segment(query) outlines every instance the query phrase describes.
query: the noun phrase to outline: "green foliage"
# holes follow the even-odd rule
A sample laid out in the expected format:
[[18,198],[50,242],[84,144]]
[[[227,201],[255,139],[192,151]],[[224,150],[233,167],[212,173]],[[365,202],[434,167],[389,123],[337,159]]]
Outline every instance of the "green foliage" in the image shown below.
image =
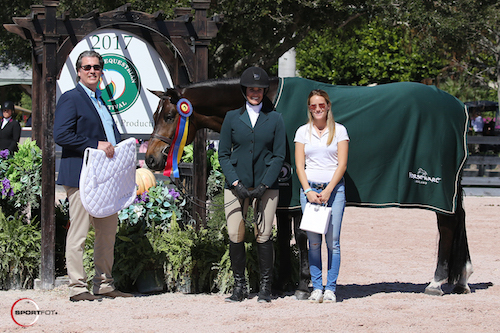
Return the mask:
[[121,222],[129,224],[133,224],[142,223],[149,227],[153,226],[159,226],[164,230],[168,229],[171,219],[175,215],[180,221],[186,212],[182,210],[186,203],[185,199],[181,198],[179,193],[172,188],[169,189],[166,182],[161,181],[157,181],[157,185],[152,187],[146,192],[137,198],[133,204],[119,212],[118,217]]
[[[133,10],[154,13],[162,10],[168,19],[174,17],[173,7],[189,7],[189,1],[185,0],[160,2],[151,0],[60,0],[58,10],[58,17],[67,12],[71,18],[81,17],[95,9],[97,9],[102,13],[113,10],[127,3],[131,4]],[[31,64],[31,49],[29,41],[23,39],[19,36],[9,32],[5,29],[0,29],[0,66],[11,63],[21,65]],[[40,0],[18,0],[4,2],[0,14],[0,22],[9,24],[13,23],[12,17],[25,17],[31,13],[31,5],[39,5],[44,3]]]
[[[491,88],[487,89],[483,87],[474,86],[467,78],[467,76],[463,75],[457,79],[453,80],[450,78],[448,78],[439,84],[439,88],[458,98],[460,100],[464,102],[471,101],[475,101],[486,100],[493,101],[497,100],[497,91]],[[494,112],[490,116],[494,116]]]
[[186,163],[193,163],[193,156],[194,151],[193,144],[189,144],[184,147],[184,151],[181,160],[181,162]]
[[56,204],[55,211],[55,270],[56,276],[62,276],[66,275],[65,256],[67,230],[69,227],[69,202],[66,198],[65,200],[59,200],[59,204]]
[[207,197],[212,198],[223,191],[224,187],[225,179],[223,173],[217,170],[211,170],[209,176],[207,180]]
[[182,230],[176,220],[174,215],[171,221],[169,232],[161,232],[154,239],[153,245],[158,253],[162,254],[166,257],[164,268],[165,279],[167,286],[167,290],[174,291],[182,291],[183,286],[190,292],[191,278],[193,267],[193,261],[192,250],[196,236],[196,231],[192,226],[188,225]]
[[113,267],[113,276],[118,289],[129,291],[133,291],[137,279],[142,271],[153,270],[162,266],[163,263],[161,255],[153,250],[151,243],[146,234],[147,230],[144,224],[140,223],[133,225],[120,223],[116,237],[115,250],[115,259]]
[[14,154],[12,158],[4,159],[0,159],[0,177],[6,177],[10,182],[10,186],[12,187],[14,194],[11,198],[13,205],[16,209],[22,209],[30,203],[32,208],[39,208],[39,201],[41,197],[41,180],[42,158],[41,150],[34,141],[27,139],[23,144],[19,145],[19,150]]
[[38,273],[40,258],[40,250],[41,234],[39,226],[34,220],[29,223],[24,222],[23,218],[16,212],[15,215],[6,217],[0,208],[0,289],[20,288],[18,287],[27,288],[32,287],[34,280]]
[[95,229],[91,225],[85,241],[83,260],[84,269],[87,275],[88,290],[91,290],[93,283],[92,281],[95,275],[94,254]]
[[[402,0],[395,3],[387,0],[383,0],[384,5],[381,13],[390,26],[394,24],[408,27],[417,33],[422,52],[441,52],[442,58],[447,60],[447,64],[440,76],[441,80],[451,79],[460,83],[466,81],[469,85],[489,91],[493,82],[498,87],[500,78],[499,74],[500,66],[499,30],[500,26],[500,2],[493,0],[482,1],[470,0],[453,1],[449,0],[423,1]],[[499,100],[497,95],[494,100]]]
[[[209,60],[213,73],[209,77],[235,77],[250,65],[258,65],[269,71],[276,63],[278,58],[304,38],[310,30],[318,29],[329,26],[337,27],[354,17],[366,11],[369,7],[365,1],[350,0],[336,1],[325,0],[305,1],[282,0],[276,1],[249,0],[245,1],[225,0],[219,0],[211,8],[211,13],[223,14],[224,22],[217,36],[210,45],[210,54]],[[276,75],[275,71],[269,74]]]
[[352,24],[342,29],[333,29],[329,28],[311,32],[297,47],[297,67],[302,77],[329,83],[343,85],[366,85],[372,83],[385,83],[405,81],[415,81],[419,82],[426,78],[436,77],[444,64],[435,53],[421,53],[414,37],[408,30],[401,27],[386,27],[377,19],[372,20],[360,22],[356,25]]

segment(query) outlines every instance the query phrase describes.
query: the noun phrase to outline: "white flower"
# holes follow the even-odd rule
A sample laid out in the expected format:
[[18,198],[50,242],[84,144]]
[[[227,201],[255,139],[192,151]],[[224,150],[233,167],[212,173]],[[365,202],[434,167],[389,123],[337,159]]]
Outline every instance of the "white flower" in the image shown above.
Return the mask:
[[140,218],[143,212],[143,207],[139,205],[138,205],[134,207],[133,211],[136,215],[139,219]]

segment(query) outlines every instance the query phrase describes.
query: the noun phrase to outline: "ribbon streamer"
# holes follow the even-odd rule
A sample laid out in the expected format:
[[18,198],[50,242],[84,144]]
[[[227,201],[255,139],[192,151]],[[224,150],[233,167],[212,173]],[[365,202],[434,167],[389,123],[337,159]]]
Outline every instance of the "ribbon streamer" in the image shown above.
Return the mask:
[[181,116],[178,121],[175,133],[173,140],[174,144],[170,149],[168,154],[164,172],[163,175],[170,177],[178,178],[180,177],[178,168],[178,164],[182,156],[183,152],[187,139],[188,130],[189,124],[189,116],[192,114],[193,110],[191,103],[186,99],[180,99],[177,104],[177,108],[178,112]]

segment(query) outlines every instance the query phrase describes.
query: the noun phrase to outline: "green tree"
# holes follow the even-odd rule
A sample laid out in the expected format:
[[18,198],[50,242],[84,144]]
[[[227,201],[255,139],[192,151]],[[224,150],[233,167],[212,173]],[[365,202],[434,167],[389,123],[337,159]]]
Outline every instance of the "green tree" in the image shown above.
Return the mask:
[[402,0],[394,1],[382,0],[386,19],[387,23],[407,26],[416,31],[419,37],[420,44],[425,52],[429,50],[440,50],[448,60],[448,64],[442,76],[451,78],[456,82],[463,82],[463,89],[467,86],[489,90],[492,83],[496,86],[498,99],[500,95],[498,88],[500,84],[500,3],[495,0],[463,0],[459,1],[447,0],[422,1]]
[[[278,58],[304,38],[310,30],[325,27],[337,28],[367,12],[372,8],[369,4],[372,0],[278,0],[274,1],[264,0],[219,0],[212,3],[209,14],[218,14],[224,16],[224,23],[217,37],[212,41],[210,59],[211,77],[235,76],[251,65],[258,65],[266,69],[275,66]],[[174,7],[189,7],[189,0],[159,2],[151,0],[75,0],[60,0],[59,13],[68,12],[70,17],[79,17],[93,10],[108,11],[130,2],[133,10],[153,13],[162,10],[167,14],[167,18],[172,16]],[[2,63],[19,63],[30,64],[31,56],[28,43],[2,29],[0,33],[0,51],[3,55],[0,59]],[[12,16],[25,16],[30,13],[30,4],[40,4],[42,0],[21,0],[19,5],[11,5],[2,13],[2,22],[11,23]]]
[[297,46],[297,68],[302,76],[316,80],[335,84],[352,85],[364,85],[372,83],[384,83],[404,81],[415,81],[419,82],[424,79],[437,76],[445,64],[438,54],[421,52],[415,39],[410,30],[402,27],[387,28],[377,17],[370,21],[364,18],[356,24],[352,24],[342,29],[333,29],[329,28],[313,32]]
[[3,26],[3,24],[13,23],[11,17],[24,17],[30,13],[30,6],[34,4],[42,4],[41,0],[36,1],[32,0],[18,0],[14,1],[2,1],[2,11],[0,11],[0,22],[2,22],[2,27],[0,27],[0,66],[4,66],[9,64],[13,64],[21,66],[25,66],[31,64],[31,47],[29,42],[22,39],[18,36],[7,31]]
[[210,61],[213,72],[211,76],[220,77],[232,77],[240,73],[250,65],[258,65],[266,69],[275,68],[278,58],[297,44],[308,35],[309,31],[324,27],[339,28],[374,8],[368,4],[372,1],[346,0],[248,0],[244,1],[226,0],[218,0],[211,12],[222,14],[224,18],[224,24],[211,45],[211,54]]
[[[10,24],[14,23],[12,17],[24,17],[30,14],[32,5],[39,5],[43,4],[43,0],[17,0],[15,1],[5,1],[3,9],[0,13],[0,22],[2,22],[0,29],[0,66],[4,66],[10,64],[14,64],[20,66],[30,66],[32,61],[31,48],[29,41],[24,40],[18,35],[8,32],[3,26],[3,24]],[[174,7],[189,7],[189,0],[170,1],[142,0],[60,0],[58,9],[59,15],[66,14],[72,17],[80,17],[94,10],[98,10],[101,13],[113,10],[127,3],[131,3],[131,8],[136,11],[141,11],[149,13],[153,13],[162,10],[168,19],[174,16]]]

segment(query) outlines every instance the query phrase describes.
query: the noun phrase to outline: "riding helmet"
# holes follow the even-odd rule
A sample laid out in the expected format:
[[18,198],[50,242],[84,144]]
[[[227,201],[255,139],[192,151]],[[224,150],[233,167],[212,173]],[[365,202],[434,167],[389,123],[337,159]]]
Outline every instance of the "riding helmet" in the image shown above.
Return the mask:
[[241,91],[246,100],[246,88],[251,87],[264,88],[264,95],[266,95],[269,87],[269,78],[265,70],[261,68],[257,67],[248,67],[242,74],[240,79]]
[[269,88],[269,78],[265,70],[261,68],[257,67],[250,67],[244,71],[240,79],[240,85],[246,87]]
[[5,110],[10,109],[13,113],[15,110],[14,103],[11,101],[5,101],[2,106],[2,111]]

